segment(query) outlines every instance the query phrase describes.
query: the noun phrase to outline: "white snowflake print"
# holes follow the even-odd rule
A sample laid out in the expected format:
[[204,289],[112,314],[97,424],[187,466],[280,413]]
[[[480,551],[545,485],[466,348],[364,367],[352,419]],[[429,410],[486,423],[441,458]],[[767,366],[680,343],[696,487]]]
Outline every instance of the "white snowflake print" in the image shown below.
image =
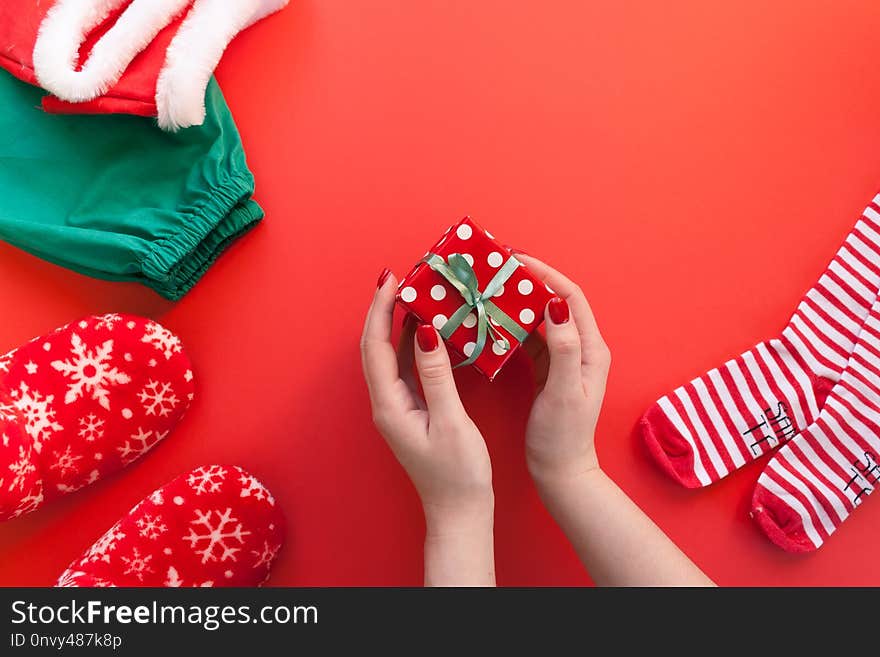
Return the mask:
[[81,561],[82,564],[101,561],[110,563],[111,557],[111,553],[116,550],[118,542],[126,536],[124,532],[119,531],[119,524],[117,523],[100,538],[88,551]]
[[32,361],[25,364],[25,369],[29,375],[33,375],[37,373],[38,369],[38,365]]
[[140,457],[168,435],[170,431],[161,432],[157,431],[145,431],[139,427],[137,433],[133,434],[126,441],[124,445],[116,448],[122,461],[123,465],[127,465]]
[[79,423],[80,429],[78,433],[79,437],[84,439],[88,442],[92,442],[103,437],[104,431],[105,420],[97,418],[92,412],[89,415],[79,419]]
[[72,587],[79,587],[78,579],[86,575],[85,572],[68,569],[61,575],[56,583],[57,587],[65,588]]
[[30,491],[28,495],[22,498],[18,506],[12,516],[12,518],[16,518],[31,512],[37,509],[42,505],[44,498],[41,481],[36,484],[35,488]]
[[43,443],[50,439],[54,432],[60,431],[64,428],[55,421],[55,411],[52,406],[54,399],[54,395],[44,396],[36,390],[31,391],[25,383],[21,381],[19,389],[11,392],[16,408],[24,415],[26,433],[32,438],[34,448],[39,455],[41,451]]
[[176,588],[181,587],[183,583],[179,576],[178,571],[172,565],[167,569],[166,579],[163,583],[164,587]]
[[[185,586],[184,580],[180,576],[176,568],[172,566],[169,566],[166,576],[166,580],[162,586],[174,588]],[[213,581],[209,580],[200,583],[194,582],[191,586],[198,587],[213,587]]]
[[7,468],[12,472],[13,478],[7,490],[12,491],[17,488],[23,492],[25,482],[28,475],[36,470],[35,464],[31,461],[31,449],[25,450],[24,446],[19,445],[19,451],[18,460],[10,464]]
[[57,490],[66,494],[74,492],[97,481],[100,477],[100,472],[96,468],[90,472],[88,477],[84,480],[82,480],[78,483],[73,485],[68,485],[60,483],[56,485]]
[[182,346],[178,337],[160,325],[154,322],[150,322],[146,324],[146,332],[141,341],[152,345],[165,356],[166,360],[170,359],[173,354],[181,352]]
[[275,500],[269,491],[254,477],[238,469],[240,474],[239,478],[239,482],[242,486],[240,496],[241,498],[253,496],[256,500],[267,500],[270,506],[274,506]]
[[81,586],[80,581],[83,578],[88,578],[85,585],[89,587],[110,588],[116,587],[113,583],[101,578],[90,577],[87,573],[78,570],[68,569],[62,575],[56,583],[56,587],[72,588]]
[[94,325],[95,330],[106,329],[110,331],[114,330],[116,324],[122,321],[122,317],[118,314],[114,313],[111,313],[98,317],[98,321]]
[[77,334],[73,333],[71,339],[73,357],[65,361],[57,360],[50,363],[53,368],[71,379],[64,401],[69,404],[88,393],[106,410],[110,409],[108,386],[120,384],[126,384],[131,381],[130,377],[112,365],[113,340],[107,340],[94,350],[88,348]]
[[9,364],[11,361],[15,352],[13,351],[0,356],[0,371],[7,373],[9,373]]
[[60,478],[65,478],[69,472],[75,471],[77,468],[77,462],[84,458],[80,455],[75,456],[71,454],[71,446],[67,445],[66,449],[62,452],[58,451],[54,452],[55,461],[50,467],[51,470],[61,470]]
[[138,395],[139,399],[143,405],[146,415],[165,417],[176,407],[179,402],[169,383],[161,383],[156,381],[150,380]]
[[257,559],[253,566],[255,569],[263,565],[271,566],[281,547],[280,544],[272,546],[264,539],[264,546],[259,550],[252,550],[251,552]]
[[[196,509],[196,519],[189,523],[198,527],[198,532],[193,527],[189,528],[189,534],[182,539],[190,542],[190,546],[196,554],[202,557],[201,563],[231,560],[236,561],[236,553],[240,551],[244,541],[244,536],[249,535],[250,531],[244,530],[237,518],[233,517],[231,508],[227,508],[223,513],[218,510],[205,512]],[[237,547],[232,544],[233,540],[239,542]],[[215,513],[216,517],[212,523],[212,517]]]
[[164,504],[164,499],[161,490],[156,490],[148,498],[151,503],[157,506],[160,506]]
[[167,526],[162,522],[162,515],[157,515],[145,514],[136,521],[140,536],[150,540],[154,540],[163,534],[167,531]]
[[16,408],[14,404],[0,401],[0,421],[11,421],[16,419]]
[[227,475],[227,471],[220,466],[211,466],[207,467],[200,467],[191,473],[187,478],[187,482],[192,489],[199,495],[206,493],[213,493],[219,491],[222,483]]
[[137,547],[134,547],[130,557],[122,556],[121,559],[126,564],[126,568],[122,574],[130,574],[135,576],[139,581],[143,582],[144,575],[155,572],[150,565],[153,555],[142,555]]

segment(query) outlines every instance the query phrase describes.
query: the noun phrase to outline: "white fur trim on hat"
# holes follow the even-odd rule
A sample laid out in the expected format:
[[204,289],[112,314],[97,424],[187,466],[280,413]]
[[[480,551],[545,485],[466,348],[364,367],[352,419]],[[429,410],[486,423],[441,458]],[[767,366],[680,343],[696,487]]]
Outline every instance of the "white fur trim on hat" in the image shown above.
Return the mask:
[[189,5],[190,0],[134,0],[125,10],[110,30],[99,39],[81,70],[77,70],[79,50],[87,35],[127,0],[59,0],[48,12],[41,25],[33,54],[35,74],[40,85],[64,101],[79,102],[91,100],[103,94],[117,82],[134,57],[146,47],[160,31]]
[[288,0],[195,0],[193,7],[169,46],[164,66],[158,79],[156,97],[159,124],[161,128],[172,131],[203,123],[205,116],[205,91],[211,76],[228,44],[239,32],[268,15],[281,9],[288,4]]

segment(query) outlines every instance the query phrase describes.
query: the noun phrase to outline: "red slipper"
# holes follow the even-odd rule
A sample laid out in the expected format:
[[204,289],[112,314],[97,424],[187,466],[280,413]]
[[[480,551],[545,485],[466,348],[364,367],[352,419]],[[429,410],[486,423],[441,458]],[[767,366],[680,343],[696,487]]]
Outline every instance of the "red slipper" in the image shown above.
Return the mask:
[[224,586],[259,586],[267,580],[273,563],[283,543],[283,518],[271,494],[256,478],[237,466],[210,465],[198,468],[173,480],[143,500],[109,530],[61,575],[55,586],[87,587],[112,586],[177,587]]
[[110,314],[74,322],[0,357],[0,513],[0,521],[33,511],[49,500],[74,491],[132,463],[169,434],[189,406],[194,392],[191,366],[178,338],[155,322],[139,317]]

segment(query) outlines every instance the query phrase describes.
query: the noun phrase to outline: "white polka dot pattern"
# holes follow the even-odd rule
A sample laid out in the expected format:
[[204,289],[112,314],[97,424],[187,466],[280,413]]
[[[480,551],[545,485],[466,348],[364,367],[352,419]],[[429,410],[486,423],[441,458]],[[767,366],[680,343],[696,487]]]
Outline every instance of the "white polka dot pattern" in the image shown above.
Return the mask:
[[[441,275],[424,263],[419,263],[403,280],[399,288],[398,301],[421,322],[429,323],[439,330],[462,306],[464,301],[460,293]],[[451,254],[458,253],[471,265],[477,278],[479,289],[483,291],[511,255],[489,233],[467,218],[451,227],[429,251],[445,259]],[[492,304],[509,317],[528,333],[534,330],[543,320],[543,309],[552,294],[523,266],[519,266],[498,289],[492,299]],[[494,331],[510,342],[510,348],[505,350],[489,336],[484,348],[473,365],[491,380],[519,346],[519,341],[495,321],[490,319]],[[478,329],[476,314],[470,311],[446,341],[454,363],[473,355]]]

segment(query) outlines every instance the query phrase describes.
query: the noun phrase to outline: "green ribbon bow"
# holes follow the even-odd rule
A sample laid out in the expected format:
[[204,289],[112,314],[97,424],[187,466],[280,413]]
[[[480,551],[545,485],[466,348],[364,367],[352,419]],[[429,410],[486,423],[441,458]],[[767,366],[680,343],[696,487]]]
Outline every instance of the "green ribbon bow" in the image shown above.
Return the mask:
[[455,366],[460,367],[474,363],[482,352],[489,337],[506,351],[510,349],[510,342],[491,324],[490,319],[504,329],[521,343],[528,337],[528,332],[490,300],[521,264],[512,255],[498,271],[482,292],[479,289],[477,277],[472,267],[461,254],[451,254],[446,262],[440,255],[429,253],[423,260],[429,267],[444,277],[462,296],[464,302],[439,331],[443,339],[448,339],[459,327],[472,310],[476,312],[477,322],[477,338],[474,349],[467,359]]

